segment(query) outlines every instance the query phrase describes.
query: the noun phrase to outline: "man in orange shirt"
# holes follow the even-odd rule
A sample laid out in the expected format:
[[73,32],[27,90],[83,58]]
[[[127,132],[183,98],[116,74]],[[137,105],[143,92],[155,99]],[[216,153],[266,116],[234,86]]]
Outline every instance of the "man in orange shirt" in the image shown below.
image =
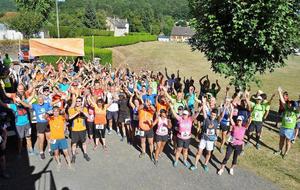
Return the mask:
[[[142,152],[139,157],[141,158],[145,156],[146,148],[146,137],[149,144],[150,154],[151,159],[152,161],[154,157],[153,154],[153,139],[154,135],[153,126],[153,119],[155,111],[155,107],[152,105],[150,100],[148,98],[145,103],[140,106],[138,111],[139,121],[139,125],[141,142]],[[141,101],[143,100],[140,97]]]
[[75,163],[76,156],[75,155],[77,144],[81,143],[84,155],[84,157],[86,161],[90,161],[90,159],[87,153],[86,136],[86,128],[85,119],[89,116],[87,108],[83,107],[82,104],[83,99],[81,97],[77,97],[76,100],[75,106],[71,107],[69,110],[69,118],[72,122],[71,137],[72,154],[72,158],[71,163]]
[[49,125],[50,127],[50,141],[51,151],[54,152],[54,156],[59,168],[61,165],[61,163],[59,157],[59,150],[62,150],[65,156],[66,161],[69,167],[71,167],[70,156],[69,158],[68,148],[68,144],[66,139],[65,138],[65,134],[64,134],[66,123],[66,121],[65,116],[61,115],[60,116],[59,109],[60,111],[59,107],[54,107],[53,110],[53,116],[49,117],[48,118]]

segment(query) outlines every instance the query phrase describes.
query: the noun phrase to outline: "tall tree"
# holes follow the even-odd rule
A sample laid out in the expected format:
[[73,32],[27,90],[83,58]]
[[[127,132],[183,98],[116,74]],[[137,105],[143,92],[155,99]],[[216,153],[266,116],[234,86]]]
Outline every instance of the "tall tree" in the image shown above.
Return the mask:
[[40,13],[43,19],[43,21],[46,21],[48,18],[51,12],[51,11],[55,5],[55,0],[15,0],[17,7],[20,11],[34,11]]
[[285,59],[293,52],[293,48],[297,38],[299,38],[299,0],[238,0],[189,0],[190,3],[191,13],[195,19],[195,23],[196,33],[191,41],[193,50],[199,50],[203,52],[211,63],[213,71],[230,78],[233,85],[245,88],[247,84],[253,81],[257,81],[256,76],[257,73],[263,74],[269,71],[273,72],[275,68],[281,67],[285,65]]
[[101,27],[99,25],[99,21],[97,19],[96,11],[91,2],[89,2],[85,10],[85,14],[83,20],[84,25],[89,28],[97,28]]
[[41,14],[40,14],[36,12],[21,12],[15,17],[11,19],[8,23],[9,27],[18,31],[22,33],[26,39],[30,38],[31,37],[35,34],[39,32],[43,25],[42,18]]

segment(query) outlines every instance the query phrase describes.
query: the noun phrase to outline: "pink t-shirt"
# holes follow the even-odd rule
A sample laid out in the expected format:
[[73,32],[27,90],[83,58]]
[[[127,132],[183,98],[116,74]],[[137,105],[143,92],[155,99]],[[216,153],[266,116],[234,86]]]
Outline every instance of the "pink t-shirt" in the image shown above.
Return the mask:
[[239,127],[235,125],[234,125],[232,129],[231,135],[233,138],[232,145],[243,145],[244,143],[244,141],[243,140],[245,135],[246,129],[244,126],[240,127]]
[[189,118],[184,120],[182,117],[179,121],[178,119],[179,127],[179,134],[178,132],[177,137],[181,139],[186,140],[191,138],[192,121],[192,119],[190,116]]
[[159,117],[158,120],[158,126],[156,132],[157,135],[163,136],[168,135],[168,127],[167,129],[168,124],[168,120],[167,118],[163,118]]

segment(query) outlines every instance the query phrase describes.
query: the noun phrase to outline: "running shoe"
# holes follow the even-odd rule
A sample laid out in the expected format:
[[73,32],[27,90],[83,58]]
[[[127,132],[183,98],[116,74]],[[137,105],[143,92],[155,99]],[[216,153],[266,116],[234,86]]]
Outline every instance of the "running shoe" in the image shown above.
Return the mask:
[[208,172],[209,170],[208,166],[206,165],[203,166],[205,172]]
[[192,171],[197,170],[197,167],[195,166],[193,166],[189,169]]
[[40,153],[40,157],[43,161],[45,159],[45,155],[44,152],[42,153]]
[[86,161],[90,161],[91,160],[89,156],[88,157],[88,153],[87,155],[85,152],[84,157]]
[[184,165],[188,168],[190,168],[191,164],[187,161],[184,161]]
[[106,134],[111,135],[112,131],[111,133],[111,130],[108,130],[108,133]]
[[158,160],[154,160],[154,164],[157,168],[158,164]]
[[276,152],[275,150],[273,154],[278,155],[282,155],[282,151],[281,150],[277,150]]
[[139,158],[144,158],[145,157],[145,153],[141,153],[139,156]]
[[234,175],[234,171],[233,168],[230,168],[229,173],[230,175]]
[[290,141],[292,142],[290,143],[295,144],[295,139],[294,139]]
[[177,167],[178,165],[178,161],[174,161],[173,166],[173,167]]
[[2,172],[0,176],[2,177],[0,178],[6,179],[10,179],[12,177],[6,172]]
[[257,143],[256,145],[256,149],[259,150],[261,149],[260,146],[261,145]]
[[28,153],[29,156],[34,156],[36,154],[32,151],[34,150],[29,150]]
[[150,157],[151,161],[154,161],[154,154],[152,153]]
[[73,163],[74,165],[76,158],[76,156],[74,154],[71,159],[71,163]]
[[224,171],[224,169],[220,169],[217,174],[220,175],[222,175]]

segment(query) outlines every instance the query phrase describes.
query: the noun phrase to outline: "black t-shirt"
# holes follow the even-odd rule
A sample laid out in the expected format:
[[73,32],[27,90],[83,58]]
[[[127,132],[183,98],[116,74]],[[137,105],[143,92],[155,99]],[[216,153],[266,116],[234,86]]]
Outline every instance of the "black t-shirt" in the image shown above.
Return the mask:
[[[208,140],[210,139],[210,136],[216,136],[216,131],[218,127],[219,123],[216,119],[212,120],[210,118],[206,118],[204,121],[201,133],[201,138],[205,138],[203,139]],[[212,126],[214,127],[211,127]]]

